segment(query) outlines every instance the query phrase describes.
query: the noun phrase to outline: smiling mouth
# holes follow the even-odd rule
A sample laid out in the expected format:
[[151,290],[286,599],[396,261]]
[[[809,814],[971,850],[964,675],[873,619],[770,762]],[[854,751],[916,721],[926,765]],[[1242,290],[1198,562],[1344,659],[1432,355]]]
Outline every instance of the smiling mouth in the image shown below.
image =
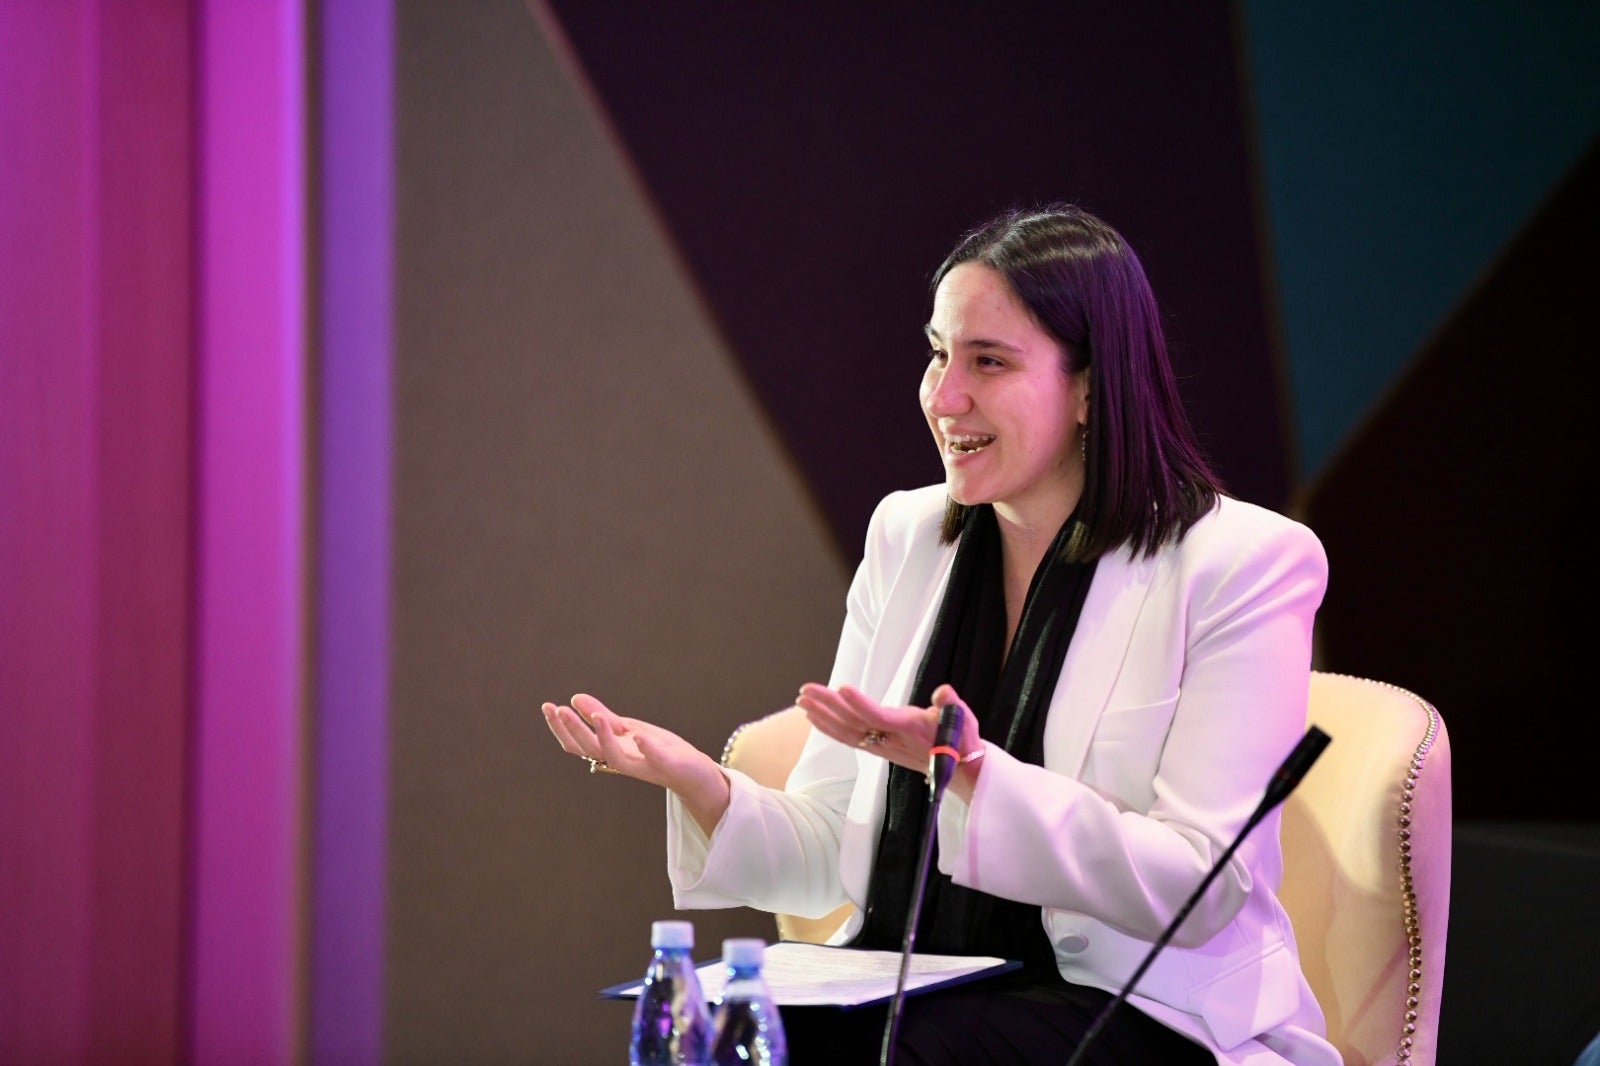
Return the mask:
[[966,455],[975,453],[982,450],[992,443],[996,438],[991,435],[961,435],[946,437],[946,448],[953,455]]

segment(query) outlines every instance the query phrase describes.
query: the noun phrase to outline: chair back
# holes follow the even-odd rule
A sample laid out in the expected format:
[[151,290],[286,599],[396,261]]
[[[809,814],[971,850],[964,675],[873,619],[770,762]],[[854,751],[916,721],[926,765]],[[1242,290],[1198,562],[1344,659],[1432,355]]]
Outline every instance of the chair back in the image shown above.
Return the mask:
[[1382,681],[1319,671],[1312,674],[1308,718],[1333,740],[1283,808],[1281,837],[1286,869],[1279,895],[1293,922],[1304,972],[1326,1014],[1330,1040],[1342,1051],[1347,1066],[1435,1062],[1444,969],[1451,869],[1452,819],[1451,763],[1448,735],[1437,709],[1417,695]]
[[[1452,827],[1450,746],[1443,722],[1436,708],[1411,692],[1383,682],[1334,673],[1313,672],[1307,720],[1330,735],[1332,742],[1283,807],[1281,836],[1285,869],[1280,895],[1294,925],[1303,970],[1327,1017],[1329,1039],[1342,1051],[1346,1066],[1387,1066],[1398,1063],[1431,1064],[1435,1061],[1448,920]],[[783,788],[810,729],[802,711],[791,707],[738,727],[729,738],[721,761],[765,785]],[[822,943],[851,914],[851,903],[820,919],[777,914],[779,938]]]

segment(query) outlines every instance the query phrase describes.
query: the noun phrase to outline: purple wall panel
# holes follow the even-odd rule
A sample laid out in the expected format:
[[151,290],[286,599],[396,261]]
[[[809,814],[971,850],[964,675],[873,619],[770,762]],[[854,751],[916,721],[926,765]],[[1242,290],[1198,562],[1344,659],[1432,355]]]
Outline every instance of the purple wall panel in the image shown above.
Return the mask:
[[317,594],[317,701],[309,1043],[312,1061],[345,1064],[378,1063],[382,1051],[388,680],[393,131],[392,112],[393,15],[386,0],[324,5],[321,43],[321,326]]
[[200,6],[198,437],[197,460],[196,770],[192,1056],[198,1062],[288,1062],[296,1056],[302,670],[304,472],[303,143],[303,12],[300,4],[212,0]]
[[[643,5],[620,0],[544,0],[570,42],[572,51],[757,394],[834,529],[842,559],[854,562],[871,509],[885,492],[942,478],[916,403],[929,277],[962,230],[1010,203],[1070,198],[1103,215],[1138,251],[1161,303],[1188,408],[1231,489],[1245,499],[1282,509],[1291,485],[1280,382],[1269,332],[1268,296],[1255,238],[1257,220],[1231,9],[1225,4],[1035,4],[1018,17],[999,17],[984,5],[940,5],[931,10],[861,3]],[[961,74],[992,61],[994,72]]]

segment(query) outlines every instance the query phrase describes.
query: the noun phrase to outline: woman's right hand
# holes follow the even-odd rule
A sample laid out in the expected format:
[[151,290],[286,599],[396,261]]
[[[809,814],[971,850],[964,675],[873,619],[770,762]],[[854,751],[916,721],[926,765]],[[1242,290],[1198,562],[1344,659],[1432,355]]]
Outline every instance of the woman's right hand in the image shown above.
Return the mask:
[[571,705],[544,702],[541,707],[548,726],[566,752],[594,761],[600,768],[666,788],[677,794],[700,826],[709,836],[729,804],[730,785],[717,762],[675,733],[645,721],[616,715],[594,696],[580,693],[572,697]]

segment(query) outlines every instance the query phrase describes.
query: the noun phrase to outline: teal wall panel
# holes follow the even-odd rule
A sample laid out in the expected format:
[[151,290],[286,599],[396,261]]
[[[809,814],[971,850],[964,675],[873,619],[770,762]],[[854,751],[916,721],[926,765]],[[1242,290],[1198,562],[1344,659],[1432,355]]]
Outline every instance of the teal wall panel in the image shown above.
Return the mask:
[[1284,344],[1289,368],[1302,479],[1310,482],[1489,267],[1600,131],[1600,4],[1580,2],[1283,3],[1245,0],[1243,12]]

